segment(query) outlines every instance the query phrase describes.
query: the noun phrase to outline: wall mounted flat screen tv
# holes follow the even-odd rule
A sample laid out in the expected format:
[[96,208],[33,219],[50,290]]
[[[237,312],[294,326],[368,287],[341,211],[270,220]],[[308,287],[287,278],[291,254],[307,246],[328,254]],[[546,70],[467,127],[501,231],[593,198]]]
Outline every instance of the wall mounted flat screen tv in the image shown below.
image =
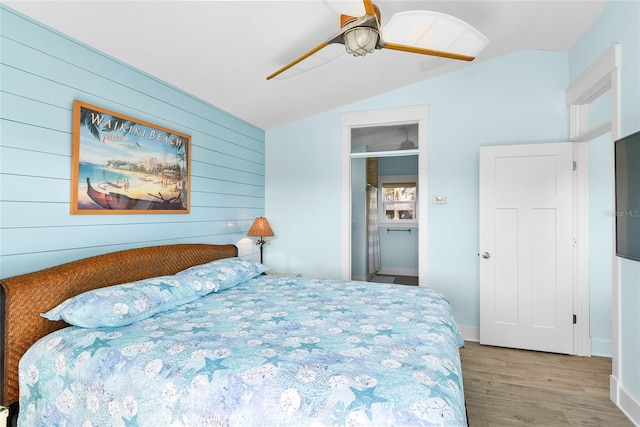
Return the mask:
[[614,147],[615,155],[615,197],[616,219],[616,255],[625,258],[640,261],[640,131],[615,141]]

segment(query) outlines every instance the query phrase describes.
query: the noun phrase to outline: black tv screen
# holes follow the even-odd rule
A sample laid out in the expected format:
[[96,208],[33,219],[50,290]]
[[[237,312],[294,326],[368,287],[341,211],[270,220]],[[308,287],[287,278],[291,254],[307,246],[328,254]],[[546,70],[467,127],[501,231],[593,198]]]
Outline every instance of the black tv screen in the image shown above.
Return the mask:
[[640,131],[615,141],[614,147],[615,155],[615,196],[616,218],[616,255],[625,258],[640,261]]

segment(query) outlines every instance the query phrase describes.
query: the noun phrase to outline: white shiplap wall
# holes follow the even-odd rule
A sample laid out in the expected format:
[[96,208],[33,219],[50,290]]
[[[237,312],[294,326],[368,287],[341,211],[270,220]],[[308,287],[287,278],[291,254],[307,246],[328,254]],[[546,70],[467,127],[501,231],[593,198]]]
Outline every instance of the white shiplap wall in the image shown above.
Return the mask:
[[[0,250],[0,277],[7,277],[102,253],[135,247],[176,243],[241,243],[254,218],[264,214],[264,131],[178,89],[0,5]],[[191,162],[191,214],[70,215],[72,128],[72,106],[74,98],[190,135],[192,139]]]

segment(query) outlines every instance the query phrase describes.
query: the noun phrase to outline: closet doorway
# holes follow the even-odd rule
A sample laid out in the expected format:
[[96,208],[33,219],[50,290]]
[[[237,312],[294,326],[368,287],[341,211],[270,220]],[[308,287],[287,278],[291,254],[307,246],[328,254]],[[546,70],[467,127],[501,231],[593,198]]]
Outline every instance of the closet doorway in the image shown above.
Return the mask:
[[418,247],[419,225],[418,219],[419,201],[418,175],[419,175],[417,148],[418,123],[397,125],[355,128],[351,130],[351,279],[407,285],[418,285]]
[[[341,177],[341,203],[343,207],[341,217],[341,259],[342,263],[341,278],[345,280],[351,280],[352,260],[352,233],[353,229],[352,214],[352,161],[356,158],[379,158],[413,156],[418,162],[417,186],[418,196],[416,211],[417,221],[420,225],[416,233],[412,232],[412,237],[418,240],[418,285],[426,285],[428,262],[427,216],[428,206],[427,194],[428,182],[427,139],[428,105],[417,106],[353,112],[342,114],[341,119],[342,160]],[[394,131],[396,146],[405,140],[404,132],[398,139],[398,128],[408,125],[417,126],[417,137],[413,133],[408,139],[414,141],[416,147],[399,150],[392,150],[381,152],[352,152],[351,140],[353,129],[368,128],[391,127]],[[366,181],[363,180],[358,187],[362,191],[366,191]],[[424,197],[420,197],[420,189],[422,189]]]

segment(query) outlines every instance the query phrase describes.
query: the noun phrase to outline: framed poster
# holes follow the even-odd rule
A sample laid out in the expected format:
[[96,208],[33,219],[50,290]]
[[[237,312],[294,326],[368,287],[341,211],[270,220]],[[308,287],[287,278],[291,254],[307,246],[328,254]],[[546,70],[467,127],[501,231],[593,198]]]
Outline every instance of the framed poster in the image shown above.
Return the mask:
[[73,131],[71,209],[71,214],[134,214],[153,213],[158,214],[177,213],[190,213],[190,136],[153,124],[76,100],[73,105]]

